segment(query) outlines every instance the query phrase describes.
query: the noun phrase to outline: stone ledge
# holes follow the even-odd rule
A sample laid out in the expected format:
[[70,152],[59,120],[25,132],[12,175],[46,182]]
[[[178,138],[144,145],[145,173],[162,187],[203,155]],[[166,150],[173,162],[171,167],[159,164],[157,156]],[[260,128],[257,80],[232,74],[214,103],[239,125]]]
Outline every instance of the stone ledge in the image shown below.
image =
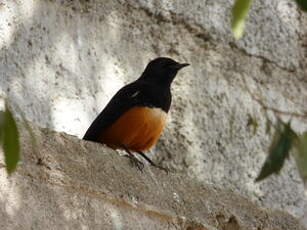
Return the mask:
[[27,130],[21,126],[22,157],[24,161],[19,166],[17,171],[12,177],[8,178],[3,167],[0,170],[0,229],[136,229],[170,229],[203,230],[223,229],[228,230],[259,229],[272,230],[290,230],[302,229],[295,218],[288,214],[278,211],[273,211],[261,208],[248,200],[230,191],[217,188],[211,185],[200,184],[192,181],[185,175],[164,172],[146,165],[143,173],[131,166],[129,160],[110,149],[98,144],[82,141],[72,136],[39,128],[33,127],[37,142],[35,147]]

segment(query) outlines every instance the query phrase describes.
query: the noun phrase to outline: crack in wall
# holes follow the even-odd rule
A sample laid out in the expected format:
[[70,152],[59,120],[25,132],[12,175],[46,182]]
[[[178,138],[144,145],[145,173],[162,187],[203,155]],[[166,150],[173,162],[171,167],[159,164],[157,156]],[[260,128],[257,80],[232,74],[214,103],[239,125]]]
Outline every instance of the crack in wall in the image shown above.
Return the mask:
[[[217,38],[214,42],[212,37],[201,24],[194,22],[192,26],[184,17],[181,17],[177,14],[171,11],[163,10],[171,16],[168,18],[161,13],[154,14],[150,9],[145,7],[132,5],[131,3],[126,3],[127,6],[135,10],[142,10],[147,16],[151,18],[155,18],[159,22],[169,23],[176,24],[180,24],[184,26],[189,33],[194,34],[195,37],[201,40],[206,43],[211,43],[211,45],[216,45],[216,43],[220,41]],[[248,57],[255,58],[259,59],[267,63],[269,63],[282,70],[292,73],[296,71],[295,68],[288,68],[284,66],[280,65],[274,61],[264,56],[252,54],[247,51],[243,48],[241,48],[234,42],[227,42],[223,44],[229,45],[229,46],[234,52],[238,52]]]

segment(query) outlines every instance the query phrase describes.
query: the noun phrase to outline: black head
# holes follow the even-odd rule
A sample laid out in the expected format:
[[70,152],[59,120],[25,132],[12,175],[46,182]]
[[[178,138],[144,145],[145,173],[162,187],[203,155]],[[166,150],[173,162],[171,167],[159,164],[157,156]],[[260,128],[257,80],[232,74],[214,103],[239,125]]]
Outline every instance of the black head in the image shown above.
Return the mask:
[[190,64],[184,63],[182,64],[175,61],[170,58],[163,57],[159,57],[149,62],[143,73],[140,78],[140,79],[157,83],[163,85],[170,85],[175,77],[177,73],[180,69],[189,65]]

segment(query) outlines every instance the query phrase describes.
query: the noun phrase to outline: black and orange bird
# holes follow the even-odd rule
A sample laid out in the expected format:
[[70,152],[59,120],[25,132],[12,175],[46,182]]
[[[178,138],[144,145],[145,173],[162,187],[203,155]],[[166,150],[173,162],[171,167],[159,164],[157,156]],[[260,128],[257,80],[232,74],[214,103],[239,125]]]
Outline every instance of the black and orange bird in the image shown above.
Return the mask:
[[125,150],[132,161],[142,170],[143,164],[131,153],[134,152],[138,153],[152,165],[159,168],[164,169],[157,165],[143,153],[155,144],[158,140],[165,126],[167,114],[170,108],[172,98],[170,86],[179,70],[189,65],[186,63],[181,64],[169,58],[163,57],[159,57],[149,62],[141,76],[135,81],[125,86],[118,91],[89,127],[83,138],[85,140],[102,143],[114,149],[121,149]]

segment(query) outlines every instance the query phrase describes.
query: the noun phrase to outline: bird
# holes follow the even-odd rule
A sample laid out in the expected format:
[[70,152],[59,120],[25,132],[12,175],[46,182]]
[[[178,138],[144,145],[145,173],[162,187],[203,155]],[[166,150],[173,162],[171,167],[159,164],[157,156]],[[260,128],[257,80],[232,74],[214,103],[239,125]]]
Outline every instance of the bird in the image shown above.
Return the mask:
[[145,165],[136,158],[134,154],[139,154],[153,166],[165,170],[166,169],[158,165],[145,155],[144,151],[149,150],[152,146],[156,144],[166,124],[166,119],[172,102],[171,85],[179,70],[190,65],[187,63],[179,63],[168,57],[158,57],[149,62],[140,77],[136,80],[124,86],[113,96],[109,102],[88,128],[82,140],[91,141],[101,143],[106,145],[113,149],[121,149],[127,151],[127,155],[138,168],[142,170]]

